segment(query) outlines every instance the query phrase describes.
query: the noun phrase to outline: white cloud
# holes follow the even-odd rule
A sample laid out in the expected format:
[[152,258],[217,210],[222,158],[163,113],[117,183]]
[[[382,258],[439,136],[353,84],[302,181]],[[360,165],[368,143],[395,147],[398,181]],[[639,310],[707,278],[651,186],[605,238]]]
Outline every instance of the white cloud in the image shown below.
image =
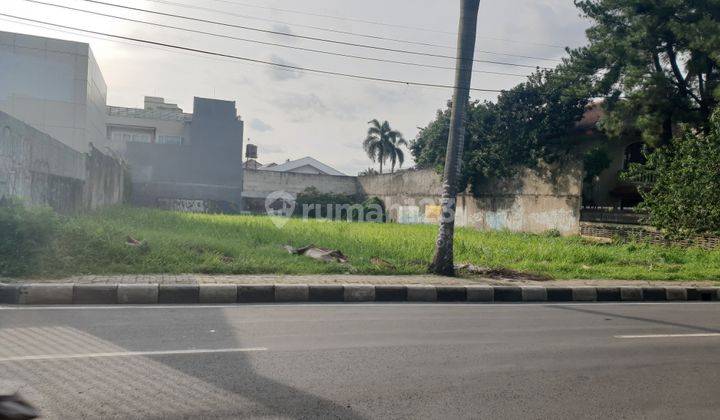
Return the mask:
[[249,127],[253,130],[259,132],[265,132],[272,131],[273,127],[261,120],[257,118],[253,118],[250,122]]

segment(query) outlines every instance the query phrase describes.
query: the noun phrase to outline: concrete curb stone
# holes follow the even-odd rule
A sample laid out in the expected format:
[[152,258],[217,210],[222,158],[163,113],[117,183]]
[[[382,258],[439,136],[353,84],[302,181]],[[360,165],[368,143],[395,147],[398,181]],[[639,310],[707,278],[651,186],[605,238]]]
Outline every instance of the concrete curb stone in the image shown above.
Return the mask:
[[398,286],[396,285],[376,285],[375,288],[375,301],[407,301],[407,286],[403,285]]
[[566,287],[549,287],[547,289],[548,301],[553,302],[571,302],[573,299],[573,295],[572,288]]
[[525,287],[522,287],[522,300],[525,302],[543,302],[547,301],[548,297],[547,289],[543,287],[533,286],[529,286]]
[[597,291],[595,287],[573,287],[572,290],[572,297],[573,301],[582,301],[580,302],[597,301]]
[[720,300],[720,288],[698,288],[698,293],[700,297],[700,300],[705,301],[715,301]]
[[472,285],[470,286],[466,286],[466,296],[468,302],[481,302],[490,303],[494,301],[494,290],[492,286],[476,285]]
[[199,303],[199,285],[183,284],[172,284],[174,285],[160,284],[158,292],[158,303],[163,304],[188,304]]
[[117,298],[118,304],[158,304],[159,286],[156,284],[119,284],[117,290]]
[[436,286],[437,301],[442,302],[463,302],[467,301],[467,290],[465,286]]
[[685,288],[677,287],[668,287],[665,289],[666,293],[666,301],[688,301],[688,293]]
[[218,284],[201,284],[199,287],[199,303],[221,304],[222,303],[236,303],[237,301],[238,289],[236,285]]
[[522,291],[521,287],[509,286],[494,286],[494,301],[499,302],[522,302]]
[[237,285],[237,303],[271,303],[275,301],[275,285]]
[[309,285],[309,301],[314,302],[344,302],[344,285]]
[[307,302],[309,299],[309,285],[303,285],[275,284],[275,302]]
[[14,284],[0,284],[0,304],[19,304],[20,285]]
[[28,284],[21,286],[18,298],[18,303],[30,305],[52,305],[56,304],[65,305],[71,305],[73,302],[73,295],[74,285],[63,283],[53,283],[39,284]]
[[666,301],[667,299],[666,292],[665,288],[661,287],[643,287],[643,301]]
[[344,302],[371,302],[375,300],[375,287],[372,285],[367,285],[346,284],[344,287]]
[[414,285],[407,285],[407,301],[414,302],[434,302],[438,300],[438,294],[436,286]]
[[118,285],[92,284],[76,284],[73,289],[73,304],[118,304]]
[[643,288],[639,287],[630,286],[628,287],[620,287],[621,299],[623,301],[643,301]]
[[596,287],[597,297],[597,301],[602,302],[614,302],[621,301],[622,299],[621,291],[619,287]]

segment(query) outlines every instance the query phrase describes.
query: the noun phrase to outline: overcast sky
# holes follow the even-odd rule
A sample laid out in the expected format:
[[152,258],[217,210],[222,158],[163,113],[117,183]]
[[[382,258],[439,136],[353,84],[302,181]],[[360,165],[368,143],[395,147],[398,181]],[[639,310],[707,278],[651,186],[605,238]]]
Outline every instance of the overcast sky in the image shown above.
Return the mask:
[[[107,82],[109,105],[142,107],[144,95],[161,96],[192,113],[193,96],[234,100],[246,125],[245,137],[259,146],[259,161],[267,163],[312,156],[350,175],[373,165],[360,147],[371,118],[386,119],[409,140],[415,137],[419,126],[425,126],[452,95],[448,89],[386,84],[296,71],[284,71],[268,66],[110,40],[0,20],[1,30],[41,35],[90,43]],[[444,55],[453,55],[460,0],[102,0],[113,3],[301,35]],[[149,26],[29,3],[23,0],[2,0],[4,13],[101,31],[297,66],[383,78],[447,85],[453,84],[453,71],[367,61],[269,46]],[[565,53],[559,46],[579,46],[585,42],[584,30],[589,24],[580,18],[571,0],[481,0],[477,49],[499,53],[557,59]],[[89,3],[81,0],[43,0],[84,9],[255,40],[356,55],[448,67],[452,67],[452,60],[338,45],[188,21]],[[522,77],[475,73],[472,87],[487,89],[507,89],[522,81]],[[557,62],[478,53],[476,59],[552,67]],[[441,45],[446,47],[413,45],[323,31],[306,26]],[[523,74],[533,71],[528,68],[476,62],[476,70]],[[497,94],[473,92],[474,98],[493,99]],[[220,12],[179,7],[180,3],[219,10]],[[270,10],[266,6],[308,13],[304,14]],[[342,16],[355,20],[342,20],[317,15]],[[357,20],[390,23],[395,26],[378,25]],[[408,153],[407,167],[413,165]]]

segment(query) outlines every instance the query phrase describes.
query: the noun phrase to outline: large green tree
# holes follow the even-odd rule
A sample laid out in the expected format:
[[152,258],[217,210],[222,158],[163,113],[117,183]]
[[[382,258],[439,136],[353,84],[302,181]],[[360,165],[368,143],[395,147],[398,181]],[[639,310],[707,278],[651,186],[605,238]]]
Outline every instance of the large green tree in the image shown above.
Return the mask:
[[[582,89],[567,89],[569,82],[563,73],[557,71],[541,70],[530,76],[526,82],[500,94],[496,102],[469,102],[460,188],[479,185],[489,178],[501,178],[511,175],[520,167],[534,167],[541,161],[554,162],[568,155],[580,139],[573,132],[574,125],[582,118],[588,103],[587,92]],[[410,148],[418,167],[429,168],[440,168],[444,161],[449,125],[450,113],[449,109],[439,111],[434,121],[420,131]]]
[[658,146],[669,143],[678,125],[684,123],[708,133],[710,115],[718,103],[720,75],[720,0],[575,0],[575,4],[593,24],[587,32],[588,45],[570,52],[568,73],[591,77],[588,89],[596,96],[606,97],[605,106],[607,112],[602,128],[612,138],[628,133],[640,133],[648,144]]

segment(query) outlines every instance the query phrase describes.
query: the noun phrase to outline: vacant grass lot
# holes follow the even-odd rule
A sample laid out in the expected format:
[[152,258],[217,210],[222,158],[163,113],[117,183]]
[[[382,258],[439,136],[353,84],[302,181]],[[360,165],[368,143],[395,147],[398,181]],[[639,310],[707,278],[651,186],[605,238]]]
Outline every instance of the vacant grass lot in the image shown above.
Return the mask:
[[[332,222],[292,220],[281,230],[274,226],[268,217],[188,214],[136,208],[113,208],[99,212],[62,219],[51,246],[45,247],[25,275],[55,277],[74,274],[170,273],[279,274],[346,273],[371,274],[417,274],[425,272],[427,262],[431,259],[436,231],[435,226]],[[480,232],[461,228],[456,235],[456,262],[495,268],[509,269],[563,279],[720,280],[720,251],[672,248],[639,244],[606,245],[589,243],[580,238],[564,238],[542,235]],[[287,244],[298,247],[310,244],[340,250],[349,257],[349,265],[319,262],[302,256],[291,255],[281,247]],[[127,235],[147,243],[147,247],[133,247],[126,244]],[[375,256],[391,262],[395,267],[379,267],[370,262]]]

